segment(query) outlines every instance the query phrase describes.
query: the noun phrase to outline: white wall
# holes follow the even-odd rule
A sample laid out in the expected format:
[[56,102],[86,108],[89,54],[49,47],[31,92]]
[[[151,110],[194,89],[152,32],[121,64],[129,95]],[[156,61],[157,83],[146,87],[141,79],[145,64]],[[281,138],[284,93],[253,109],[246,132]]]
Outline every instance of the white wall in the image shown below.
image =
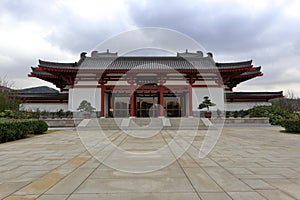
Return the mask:
[[91,103],[91,104],[95,109],[96,107],[96,111],[100,111],[101,103],[101,88],[73,88],[69,89],[69,100],[68,109],[71,111],[77,111],[78,106],[80,105],[81,101],[86,100]]
[[212,107],[210,107],[210,110],[216,110],[218,109],[222,111],[223,110],[225,110],[224,105],[224,91],[222,87],[218,88],[192,88],[192,95],[193,111],[205,111],[204,109],[200,110],[198,109],[198,105],[203,101],[203,97],[208,96],[211,100],[212,102],[216,104],[216,106]]
[[263,105],[269,106],[273,105],[269,102],[226,102],[225,107],[227,111],[234,111],[245,110],[253,108],[254,106],[258,106]]
[[131,85],[126,81],[108,81],[107,85],[115,85],[116,87],[126,85]]
[[67,111],[68,109],[68,104],[66,103],[22,103],[24,104],[20,104],[20,110],[35,111],[38,109],[41,111],[55,112],[61,109],[64,109],[62,110]]
[[185,80],[185,79],[183,76],[182,79],[184,81],[173,81],[167,80],[165,84],[163,84],[167,86],[168,85],[177,85],[184,86],[189,85]]

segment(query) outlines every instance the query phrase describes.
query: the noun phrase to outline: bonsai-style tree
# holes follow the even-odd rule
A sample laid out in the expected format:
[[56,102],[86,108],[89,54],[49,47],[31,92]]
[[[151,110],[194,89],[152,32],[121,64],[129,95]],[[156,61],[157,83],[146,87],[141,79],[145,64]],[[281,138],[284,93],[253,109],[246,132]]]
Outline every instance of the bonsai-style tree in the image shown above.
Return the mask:
[[83,100],[80,104],[78,108],[76,109],[82,112],[89,112],[89,113],[94,111],[95,109],[96,108],[92,107],[91,103],[86,100]]
[[198,109],[200,109],[207,108],[207,112],[211,112],[209,110],[209,107],[216,106],[216,104],[211,102],[211,101],[208,96],[205,96],[203,99],[202,103],[199,104]]

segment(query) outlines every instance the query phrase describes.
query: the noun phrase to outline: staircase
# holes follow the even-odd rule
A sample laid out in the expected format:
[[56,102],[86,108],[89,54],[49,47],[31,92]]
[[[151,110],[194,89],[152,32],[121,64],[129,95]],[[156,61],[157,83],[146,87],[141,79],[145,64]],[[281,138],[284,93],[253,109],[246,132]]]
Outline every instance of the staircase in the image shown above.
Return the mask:
[[96,119],[98,124],[101,128],[101,129],[106,130],[120,130],[121,124],[123,119],[121,118],[99,118],[101,119]]
[[114,130],[156,130],[160,129],[167,130],[196,130],[194,129],[203,130],[208,130],[208,124],[203,122],[203,119],[199,118],[103,118],[97,119],[99,118],[95,118],[89,120],[84,127],[91,129]]
[[163,127],[163,123],[161,118],[134,118],[130,120],[129,129],[157,129]]
[[171,126],[169,127],[167,127],[167,129],[174,130],[179,130],[177,129],[186,130],[194,130],[198,128],[198,130],[207,130],[208,127],[204,124],[202,118],[171,118],[170,120]]

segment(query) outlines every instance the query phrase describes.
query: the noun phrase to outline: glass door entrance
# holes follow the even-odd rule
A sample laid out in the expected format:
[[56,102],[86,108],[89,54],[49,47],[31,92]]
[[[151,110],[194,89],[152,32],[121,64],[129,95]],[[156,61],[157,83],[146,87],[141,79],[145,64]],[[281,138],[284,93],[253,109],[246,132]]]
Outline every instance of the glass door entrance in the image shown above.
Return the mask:
[[[158,97],[156,96],[146,96],[138,95],[136,99],[136,116],[139,117],[158,117],[159,111],[158,101]],[[182,108],[181,107],[181,98],[179,97],[166,97],[168,96],[164,97],[164,116],[169,117],[181,117]]]
[[118,118],[124,118],[129,117],[130,109],[130,101],[129,97],[124,95],[123,96],[119,95],[121,96],[116,95],[112,95],[112,102],[110,103],[108,103],[112,105],[112,108],[108,108],[111,113],[112,116]]
[[137,96],[137,105],[136,103],[137,109],[137,114],[136,112],[137,117],[156,117],[158,116],[157,107],[157,97],[155,96]]
[[[108,106],[107,108],[111,114],[112,117],[130,117],[131,103],[132,103],[136,106],[133,109],[133,114],[134,112],[136,117],[143,117],[147,118],[152,117],[159,117],[159,107],[160,109],[159,101],[159,97],[158,93],[135,93],[135,97],[134,102],[129,102],[131,100],[128,94],[124,94],[112,95],[111,99],[111,103],[112,107]],[[184,105],[185,100],[184,96],[180,94],[176,96],[173,94],[168,93],[164,93],[163,102],[163,110],[164,108],[163,116],[168,117],[181,117],[186,111]]]
[[128,117],[129,115],[129,104],[128,100],[115,100],[114,105],[114,117]]
[[167,117],[179,117],[181,116],[180,99],[176,99],[178,98],[174,99],[169,99],[165,100],[165,104],[166,112]]

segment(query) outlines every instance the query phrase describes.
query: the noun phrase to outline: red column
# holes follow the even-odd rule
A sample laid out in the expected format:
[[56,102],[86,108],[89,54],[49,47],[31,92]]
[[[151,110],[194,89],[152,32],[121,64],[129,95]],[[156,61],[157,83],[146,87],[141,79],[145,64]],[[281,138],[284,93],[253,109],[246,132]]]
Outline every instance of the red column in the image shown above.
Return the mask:
[[104,101],[105,97],[104,99],[105,92],[105,88],[104,84],[101,84],[101,115],[99,116],[104,117]]
[[162,116],[160,117],[164,116],[164,104],[163,89],[163,85],[161,85],[163,84],[159,85],[159,100],[160,98],[159,103],[160,104],[159,111],[159,116]]
[[135,110],[135,103],[134,94],[135,90],[134,88],[134,84],[132,81],[130,84],[130,117],[134,117],[136,113]]
[[108,93],[108,117],[112,117],[111,114],[111,93]]
[[193,112],[192,105],[193,107],[192,100],[192,84],[190,84],[189,87],[189,115],[190,117],[193,116]]

